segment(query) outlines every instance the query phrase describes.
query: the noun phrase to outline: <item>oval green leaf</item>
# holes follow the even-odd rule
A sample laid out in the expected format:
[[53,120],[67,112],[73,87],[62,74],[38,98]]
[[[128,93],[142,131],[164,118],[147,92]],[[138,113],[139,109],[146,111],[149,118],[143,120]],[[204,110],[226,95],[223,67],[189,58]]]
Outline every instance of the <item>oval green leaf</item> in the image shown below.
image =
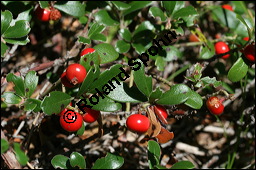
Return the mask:
[[133,1],[129,4],[130,6],[130,8],[126,10],[124,10],[123,14],[124,16],[136,11],[142,8],[146,8],[148,6],[153,2],[151,1]]
[[238,59],[230,69],[228,73],[228,79],[233,82],[237,82],[241,80],[243,78],[244,78],[247,73],[249,67],[248,66],[244,61],[242,57],[239,57]]
[[51,162],[52,166],[56,169],[59,168],[64,169],[68,169],[69,158],[63,155],[56,155],[52,158]]
[[41,109],[40,105],[41,107],[41,100],[39,100],[30,98],[26,100],[24,104],[24,110],[26,111],[30,111],[39,112]]
[[22,78],[22,77],[14,75],[13,73],[9,73],[6,78],[7,80],[7,82],[13,82],[15,86],[14,89],[19,96],[24,97],[25,95],[25,87],[24,82]]
[[25,152],[20,149],[20,144],[18,143],[13,143],[14,147],[14,151],[15,151],[16,158],[21,165],[24,166],[26,165],[29,159],[27,155],[26,156]]
[[178,10],[182,8],[184,8],[185,4],[185,2],[183,1],[162,1],[162,5],[168,13],[170,16]]
[[30,25],[28,21],[20,20],[16,22],[15,21],[15,25],[8,28],[3,35],[4,38],[18,38],[26,36],[30,31]]
[[39,77],[37,76],[35,71],[29,71],[25,77],[24,84],[25,82],[25,89],[26,97],[30,97],[33,93],[36,88],[38,83]]
[[120,53],[124,53],[128,52],[130,48],[130,44],[122,40],[118,40],[115,46],[116,51]]
[[101,43],[103,44],[99,44],[93,47],[95,48],[93,49],[97,50],[97,51],[100,56],[101,60],[101,64],[108,63],[116,60],[119,56],[119,55],[116,51],[112,45],[105,43]]
[[2,96],[1,94],[1,98],[3,98],[5,103],[8,104],[19,104],[21,102],[22,98],[14,94],[14,92],[5,92]]
[[130,8],[131,6],[130,5],[120,1],[112,1],[112,2],[118,10],[125,10]]
[[96,160],[95,164],[93,165],[92,169],[116,169],[120,168],[123,164],[124,162],[124,158],[118,155],[110,153],[106,153],[108,154],[104,157]]
[[161,21],[165,21],[166,19],[166,18],[163,12],[160,8],[156,7],[151,7],[149,10],[149,14],[153,16],[154,18],[159,17],[160,17]]
[[154,166],[158,165],[160,160],[161,152],[161,150],[159,144],[157,142],[150,140],[148,143],[148,157],[149,167],[150,169],[154,169]]
[[125,40],[129,42],[131,41],[132,37],[132,35],[130,31],[128,30],[130,29],[124,28],[126,29],[122,29],[119,31],[119,35]]
[[86,5],[85,3],[83,4],[78,1],[57,1],[54,5],[55,8],[60,10],[72,16],[76,17],[80,17],[85,15],[85,9]]
[[1,139],[1,154],[2,154],[8,150],[9,149],[9,145],[8,141],[4,140],[6,139]]
[[1,42],[1,57],[4,57],[8,49],[8,47],[5,43]]
[[120,110],[122,107],[123,106],[119,103],[116,103],[112,100],[106,97],[105,96],[103,100],[100,96],[98,104],[94,105],[91,106],[93,106],[92,109],[102,111],[108,112],[112,112]]
[[95,20],[99,23],[101,23],[106,26],[113,26],[118,24],[119,23],[118,21],[113,19],[106,10],[100,10],[93,16],[95,16]]
[[185,103],[186,105],[194,109],[200,109],[202,107],[203,103],[202,97],[197,93],[191,90],[188,94],[189,96],[186,102]]
[[86,55],[81,56],[80,60],[80,64],[84,66],[86,70],[89,70],[92,66],[97,65],[101,64],[100,63],[100,58],[98,53],[96,52],[98,51],[94,51],[94,52],[86,54]]
[[189,161],[181,161],[176,163],[169,169],[192,169],[196,167],[193,165],[194,164]]
[[88,32],[88,36],[90,39],[92,35],[102,33],[100,32],[104,31],[105,28],[107,28],[103,25],[101,25],[96,22],[92,24]]
[[72,152],[70,156],[70,164],[72,167],[76,167],[76,166],[80,168],[78,169],[85,169],[86,167],[86,163],[84,158],[80,153],[76,152]]
[[4,11],[1,11],[1,34],[2,36],[5,32],[10,26],[10,24],[12,20],[12,13],[8,10]]

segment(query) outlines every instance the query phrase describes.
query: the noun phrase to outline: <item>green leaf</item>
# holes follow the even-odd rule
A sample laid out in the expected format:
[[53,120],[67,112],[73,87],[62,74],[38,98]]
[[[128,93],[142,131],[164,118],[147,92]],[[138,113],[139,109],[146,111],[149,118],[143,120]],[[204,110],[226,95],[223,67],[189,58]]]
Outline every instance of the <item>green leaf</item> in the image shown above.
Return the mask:
[[91,44],[91,40],[81,36],[78,37],[78,42],[85,44]]
[[192,169],[196,167],[189,161],[181,161],[176,163],[169,169]]
[[88,36],[90,39],[92,35],[101,33],[101,32],[105,30],[106,27],[103,25],[101,25],[95,22],[95,23],[92,24],[88,32]]
[[160,71],[164,71],[165,65],[166,67],[166,62],[163,57],[159,56],[158,55],[155,62],[155,66],[156,65],[158,70]]
[[100,74],[99,66],[95,65],[97,66],[91,67],[91,68],[88,72],[86,77],[81,86],[77,94],[77,96],[79,96],[83,94],[84,93],[88,92],[90,86],[95,79],[98,78],[98,77]]
[[80,17],[79,18],[79,22],[84,25],[87,23],[88,19],[86,16],[82,16]]
[[125,28],[123,30],[122,28],[119,32],[119,34],[121,37],[122,38],[127,41],[130,42],[132,38],[132,35],[130,31],[128,30],[130,29]]
[[28,21],[20,20],[16,22],[15,21],[15,25],[8,28],[3,35],[4,38],[20,38],[25,36],[30,32],[30,28],[31,29]]
[[24,166],[26,165],[29,159],[27,155],[20,149],[20,144],[18,143],[13,143],[14,147],[14,151],[15,151],[16,158],[21,165]]
[[130,8],[131,6],[130,5],[120,1],[111,1],[115,6],[118,10],[125,10]]
[[1,57],[5,57],[4,56],[6,53],[8,49],[8,47],[5,43],[1,42]]
[[99,10],[94,16],[96,21],[99,23],[101,23],[106,26],[113,26],[119,24],[119,22],[118,21],[113,19],[106,10]]
[[47,1],[39,1],[39,4],[41,8],[45,8],[49,7],[49,2]]
[[6,38],[4,39],[7,43],[21,45],[25,45],[31,41],[29,40],[28,36],[23,36],[25,37],[17,38],[10,39]]
[[150,103],[151,103],[155,100],[161,98],[161,97],[163,93],[159,87],[158,87],[150,94],[149,99]]
[[193,6],[188,6],[184,8],[182,8],[178,10],[173,14],[173,18],[175,19],[182,18],[186,23],[187,27],[193,26],[194,25],[194,21],[195,17],[197,17],[199,15]]
[[185,2],[183,1],[162,1],[162,5],[168,13],[170,16],[178,10],[182,8],[184,8],[185,4]]
[[179,49],[173,46],[167,46],[163,47],[166,52],[166,57],[162,59],[164,59],[166,61],[172,61],[178,58],[181,58],[182,56],[182,55]]
[[154,166],[158,165],[160,162],[161,150],[159,144],[156,142],[151,140],[149,141],[148,142],[148,159],[149,167],[150,169],[154,169]]
[[186,105],[194,109],[200,109],[202,107],[203,103],[202,97],[197,93],[191,90],[188,94],[188,98],[186,102],[185,103]]
[[10,24],[12,20],[12,13],[8,10],[4,11],[1,11],[1,37],[10,26]]
[[252,32],[250,28],[246,22],[242,17],[241,15],[237,14],[236,17],[238,19],[246,26],[248,33],[249,37],[252,37]]
[[118,169],[122,166],[124,162],[124,158],[118,155],[110,153],[106,153],[108,154],[103,158],[97,159],[95,163],[92,168],[93,169]]
[[232,1],[232,5],[235,10],[235,12],[241,15],[242,14],[246,13],[248,9],[247,8],[244,1]]
[[115,84],[113,81],[113,85],[115,86],[115,89],[108,94],[108,97],[116,101],[125,103],[127,102],[136,103],[143,102],[147,101],[147,97],[143,94],[141,93],[137,87],[131,87],[130,89],[126,83],[121,83],[121,85],[118,85],[115,81]]
[[21,101],[23,99],[15,94],[13,93],[15,92],[5,92],[2,96],[1,94],[1,98],[4,98],[4,102],[8,104],[19,104]]
[[105,35],[101,34],[94,34],[90,37],[93,41],[94,40],[105,42],[107,39]]
[[208,84],[212,84],[214,87],[215,88],[216,88],[221,85],[222,85],[222,82],[221,81],[217,81],[216,78],[216,77],[211,78],[208,76],[206,77],[204,77],[199,80],[202,81],[204,84],[204,86]]
[[56,169],[59,168],[64,169],[68,169],[69,158],[65,156],[61,155],[56,155],[52,158],[51,162],[52,166]]
[[83,134],[85,130],[84,122],[83,124],[82,122],[82,127],[75,133],[78,135],[83,135]]
[[177,84],[173,86],[172,86],[170,90],[164,93],[161,97],[156,103],[158,104],[169,105],[175,105],[183,103],[188,99],[189,95],[189,93],[191,90],[189,87],[183,84]]
[[88,92],[94,93],[98,91],[94,90],[97,88],[100,91],[105,91],[101,88],[104,86],[110,82],[111,82],[112,79],[116,77],[117,76],[117,78],[116,80],[120,81],[120,77],[119,77],[116,75],[118,75],[122,76],[124,74],[121,74],[121,70],[123,69],[122,66],[123,65],[117,64],[115,65],[114,65],[109,69],[106,70],[102,73],[101,74],[96,81],[95,81],[91,84],[89,88],[91,90]]
[[85,9],[86,5],[84,2],[83,4],[78,1],[57,1],[54,5],[55,8],[68,14],[75,17],[80,17],[85,15]]
[[24,84],[25,82],[25,89],[26,97],[30,97],[33,93],[36,88],[38,83],[39,77],[37,76],[35,71],[29,71],[25,77]]
[[41,107],[44,113],[48,115],[50,115],[54,113],[59,113],[70,103],[72,98],[68,94],[58,91],[54,91],[50,93],[48,97],[47,95],[43,100],[41,104]]
[[12,20],[12,21],[11,25],[20,20],[27,20],[25,21],[30,22],[32,17],[31,12],[33,10],[34,6],[30,5],[26,5],[27,8],[25,10],[18,14],[17,18]]
[[7,80],[7,82],[13,82],[15,86],[14,89],[19,96],[24,97],[25,95],[25,87],[24,82],[22,78],[22,77],[14,75],[13,73],[9,73],[6,78]]
[[41,107],[41,101],[36,99],[35,99],[30,98],[26,100],[24,104],[24,110],[26,111],[30,111],[39,112],[41,109],[40,105]]
[[209,41],[207,42],[207,46],[201,46],[200,51],[200,59],[208,59],[213,57],[215,53],[215,51],[214,44]]
[[166,18],[163,12],[160,8],[156,7],[151,7],[149,10],[149,14],[153,16],[154,18],[159,17],[160,17],[161,21],[165,21],[166,19]]
[[122,107],[123,106],[119,103],[115,103],[113,100],[106,97],[103,100],[100,96],[99,101],[99,103],[95,105],[93,105],[92,109],[97,110],[108,112],[112,112],[120,110]]
[[126,41],[120,40],[118,40],[115,47],[116,51],[120,53],[124,53],[128,52],[130,48],[130,44],[125,42]]
[[126,10],[124,10],[123,14],[124,16],[136,11],[142,8],[146,8],[148,6],[153,2],[151,1],[133,1],[128,5],[132,6],[128,9]]
[[134,81],[138,89],[144,94],[145,94],[148,98],[151,93],[153,88],[152,83],[152,77],[150,76],[146,76],[145,74],[144,67],[143,63],[139,60],[136,61],[139,61],[141,65],[140,69],[133,72],[134,77]]
[[[142,32],[146,31],[147,30],[153,31],[155,29],[154,25],[152,25],[149,21],[145,21],[143,22],[139,25],[138,25],[133,33],[133,35],[134,37],[132,38],[136,38],[137,35],[138,37],[141,36]],[[147,35],[142,35],[145,36],[149,36]]]
[[6,139],[1,139],[1,154],[5,153],[9,148],[9,145],[8,141],[4,140]]
[[76,166],[80,168],[78,169],[85,169],[86,167],[86,163],[84,158],[80,153],[76,152],[72,152],[70,156],[70,164],[72,167],[76,167]]
[[248,66],[244,61],[242,57],[239,57],[238,59],[233,65],[230,69],[228,73],[228,79],[233,82],[237,82],[241,80],[246,75],[248,70]]
[[101,64],[108,63],[116,60],[119,56],[119,54],[117,53],[112,45],[105,43],[101,43],[103,44],[99,44],[93,47],[95,48],[93,49],[97,50],[97,51],[100,56],[101,60]]
[[99,65],[100,63],[100,59],[99,55],[97,51],[94,51],[94,52],[86,54],[86,55],[81,56],[80,61],[79,63],[85,67],[87,69],[85,70],[89,70],[93,65]]

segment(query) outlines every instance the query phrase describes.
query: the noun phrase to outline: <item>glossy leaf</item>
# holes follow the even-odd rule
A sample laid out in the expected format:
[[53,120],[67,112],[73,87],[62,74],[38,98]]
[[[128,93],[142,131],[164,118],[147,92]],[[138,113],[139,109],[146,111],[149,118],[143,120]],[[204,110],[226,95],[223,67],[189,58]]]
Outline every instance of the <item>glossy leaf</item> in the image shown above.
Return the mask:
[[64,169],[68,169],[69,158],[65,156],[61,155],[56,155],[52,158],[51,162],[52,166],[56,169],[59,168]]
[[183,1],[162,1],[162,5],[168,13],[170,16],[178,10],[182,8],[184,8],[185,4],[185,2]]
[[122,107],[123,106],[119,103],[114,102],[113,100],[106,97],[103,100],[100,96],[99,98],[99,103],[95,105],[91,105],[93,106],[92,109],[97,110],[108,112],[112,112],[120,110]]
[[90,44],[91,42],[91,40],[87,38],[80,36],[79,35],[78,40],[79,42],[85,44]]
[[159,144],[156,142],[151,140],[149,141],[148,142],[148,157],[149,167],[150,169],[154,169],[154,166],[158,165],[160,162],[161,150]]
[[30,27],[29,22],[22,20],[18,20],[20,21],[15,22],[15,25],[14,26],[10,26],[5,32],[3,35],[4,38],[18,38],[26,36],[30,31],[31,28]]
[[201,46],[200,51],[200,58],[203,59],[208,59],[213,57],[215,53],[215,51],[214,44],[209,41],[207,42],[207,46]]
[[85,169],[86,167],[86,163],[84,158],[80,153],[76,152],[72,152],[70,156],[70,164],[72,167],[76,167],[76,166],[80,168],[81,169]]
[[182,55],[179,49],[173,46],[165,46],[167,47],[163,47],[166,52],[166,57],[162,58],[166,61],[172,61],[178,58],[181,58],[182,56]]
[[7,38],[3,39],[6,40],[4,41],[11,44],[24,45],[25,45],[31,41],[29,40],[28,36],[23,36],[25,37],[17,38],[13,38],[11,39]]
[[4,140],[6,139],[1,139],[1,154],[2,154],[8,150],[9,149],[9,145],[8,141]]
[[151,1],[133,1],[128,5],[132,6],[128,9],[126,10],[124,10],[123,14],[124,16],[136,11],[142,8],[144,8],[148,6],[153,2]]
[[80,57],[80,61],[79,63],[84,66],[86,70],[89,70],[92,66],[97,65],[101,64],[100,63],[100,59],[99,55],[97,51],[93,51],[95,52],[89,53]]
[[27,155],[26,155],[24,151],[21,150],[20,145],[19,143],[13,143],[14,147],[14,151],[15,151],[16,158],[21,165],[24,166],[26,165],[29,159]]
[[68,14],[75,17],[80,17],[85,15],[85,8],[86,4],[84,2],[83,4],[78,1],[57,1],[54,5],[55,8]]
[[153,16],[154,18],[159,17],[160,17],[161,21],[165,21],[166,19],[166,18],[163,12],[160,8],[156,7],[151,7],[149,10],[149,14]]
[[107,37],[105,35],[101,34],[94,34],[90,37],[93,41],[94,40],[105,42],[107,39]]
[[78,135],[83,135],[85,130],[85,126],[83,122],[82,124],[82,127],[75,133]]
[[103,44],[99,44],[93,47],[95,48],[93,49],[97,50],[98,54],[100,55],[101,61],[100,63],[102,64],[111,62],[116,60],[119,56],[119,55],[116,51],[112,45],[105,43],[101,43]]
[[137,87],[133,87],[129,88],[127,84],[122,82],[121,81],[121,85],[119,85],[115,82],[113,82],[113,84],[116,88],[108,94],[108,97],[112,99],[113,100],[124,103],[129,102],[136,103],[143,102],[147,101],[147,100],[146,96],[139,91]]
[[1,94],[1,98],[3,98],[5,103],[10,104],[19,104],[22,100],[23,99],[15,94],[13,93],[15,92],[5,92],[2,96]]
[[95,22],[95,23],[92,24],[88,32],[88,36],[90,39],[92,35],[102,33],[100,32],[104,31],[105,27],[104,25],[101,25]]
[[29,71],[25,77],[24,84],[25,82],[25,89],[26,97],[30,97],[32,95],[36,88],[38,83],[39,77],[37,76],[35,71]]
[[112,1],[112,2],[118,10],[125,10],[130,8],[131,6],[130,5],[120,1]]
[[94,16],[96,21],[99,23],[101,23],[106,26],[113,26],[118,24],[119,23],[118,21],[113,19],[106,10],[99,10]]
[[125,53],[129,51],[130,47],[130,44],[125,42],[126,41],[120,40],[119,39],[116,43],[116,44],[115,48],[117,52],[121,53]]
[[217,81],[215,77],[211,78],[208,76],[204,77],[199,80],[202,81],[204,86],[208,84],[212,84],[214,87],[215,88],[216,88],[221,85],[222,85],[222,82],[221,81]]
[[243,1],[232,1],[232,5],[235,10],[235,12],[241,15],[242,14],[246,13],[248,9],[247,8],[245,5],[245,2]]
[[48,115],[50,115],[56,113],[60,113],[70,102],[72,98],[68,94],[58,91],[54,91],[50,93],[48,97],[47,95],[43,100],[41,104],[41,107],[44,113]]
[[159,87],[158,87],[153,91],[152,91],[149,97],[149,101],[152,102],[157,99],[161,98],[161,97],[163,93]]
[[159,56],[156,58],[155,65],[156,65],[158,70],[160,71],[164,71],[165,65],[166,67],[166,62],[163,57]]
[[123,164],[124,162],[124,158],[116,154],[110,153],[106,153],[108,154],[104,157],[96,160],[95,164],[93,165],[92,169],[116,169],[120,168]]
[[8,49],[8,47],[5,43],[1,42],[1,57],[5,57],[4,56],[6,53]]
[[177,84],[173,86],[172,86],[170,90],[164,93],[161,97],[156,103],[158,104],[169,105],[175,105],[183,103],[188,99],[189,95],[189,93],[191,90],[189,87],[183,84]]
[[8,10],[4,11],[1,11],[1,34],[2,36],[5,32],[10,26],[11,20],[12,22],[12,17],[13,17],[11,12]]
[[176,163],[169,169],[192,169],[196,167],[193,165],[194,164],[189,161],[180,161]]
[[41,109],[40,105],[41,107],[41,100],[39,100],[30,98],[26,100],[24,104],[24,110],[26,111],[30,111],[39,112]]
[[197,93],[191,90],[188,94],[188,98],[186,102],[185,103],[186,105],[194,109],[200,109],[202,107],[203,103],[202,97]]
[[130,31],[128,30],[130,29],[125,28],[123,30],[122,28],[119,32],[119,35],[125,40],[129,42],[131,41],[132,37],[132,35]]
[[6,78],[7,82],[13,82],[15,86],[14,89],[19,96],[24,97],[25,95],[25,87],[24,82],[22,78],[22,77],[14,75],[13,73],[9,73]]
[[182,8],[178,10],[173,14],[173,18],[175,19],[182,18],[186,23],[187,27],[193,26],[194,24],[194,19],[199,15],[193,6],[186,6],[188,7]]
[[240,57],[233,65],[230,69],[228,73],[228,79],[233,82],[237,82],[241,80],[243,78],[244,78],[248,71],[248,66],[244,61],[242,57]]
[[141,65],[140,69],[133,72],[134,77],[134,81],[138,89],[144,94],[145,94],[148,98],[151,93],[153,89],[151,88],[153,88],[152,81],[152,77],[150,76],[146,76],[145,73],[144,64],[141,62],[140,61]]
[[49,7],[49,2],[47,1],[39,1],[39,4],[41,8],[45,8]]

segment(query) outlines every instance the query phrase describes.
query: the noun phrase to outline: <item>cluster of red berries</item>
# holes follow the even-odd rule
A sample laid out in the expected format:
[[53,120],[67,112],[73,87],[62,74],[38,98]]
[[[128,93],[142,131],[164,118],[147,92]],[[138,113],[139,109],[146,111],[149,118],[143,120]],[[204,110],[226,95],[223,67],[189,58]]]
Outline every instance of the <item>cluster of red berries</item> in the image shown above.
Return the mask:
[[[84,80],[86,77],[87,72],[85,68],[80,64],[73,64],[69,65],[65,72],[63,72],[61,76],[61,80],[62,84],[66,87],[71,88],[78,84],[81,84]],[[86,48],[88,49],[84,49],[80,54],[80,56],[87,55],[85,54],[91,53],[95,51],[95,49],[91,48]]]
[[39,6],[38,6],[35,11],[35,13],[38,19],[45,22],[50,20],[54,20],[55,21],[60,19],[62,15],[61,14],[59,10],[54,8],[42,8]]
[[[150,121],[148,117],[144,115],[140,114],[133,114],[129,116],[126,121],[126,125],[129,130],[133,132],[139,133],[139,134],[147,132],[150,127]],[[154,108],[155,113],[157,112],[159,116],[164,117],[162,118],[167,119],[168,115],[167,111],[163,106],[159,105],[155,105]]]
[[100,111],[94,110],[86,107],[84,108],[85,114],[81,115],[80,113],[73,111],[69,110],[66,108],[59,114],[60,118],[60,124],[63,129],[69,132],[74,132],[79,130],[82,126],[83,122],[91,123],[96,121],[99,117],[100,115]]

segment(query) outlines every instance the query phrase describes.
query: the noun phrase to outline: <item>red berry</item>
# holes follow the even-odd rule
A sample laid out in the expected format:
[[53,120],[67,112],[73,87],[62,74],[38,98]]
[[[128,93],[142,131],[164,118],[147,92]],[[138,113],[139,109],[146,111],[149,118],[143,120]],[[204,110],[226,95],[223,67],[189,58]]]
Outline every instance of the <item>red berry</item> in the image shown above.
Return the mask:
[[219,115],[223,113],[224,109],[224,105],[222,103],[216,96],[213,96],[209,98],[206,103],[207,107],[211,113],[215,115]]
[[39,6],[38,6],[36,10],[35,9],[35,13],[38,19],[42,21],[49,21],[50,19],[50,15],[51,11],[48,9],[44,9]]
[[167,110],[162,106],[160,105],[155,105],[154,110],[155,108],[155,112],[157,112],[162,115],[166,120],[168,116]]
[[243,40],[248,41],[249,41],[249,37],[244,37]]
[[134,132],[141,133],[146,133],[150,126],[150,122],[149,120],[146,116],[139,114],[134,114],[132,115],[131,115],[127,118],[126,123],[128,129]]
[[87,48],[81,51],[83,52],[80,53],[80,57],[81,56],[85,55],[89,53],[92,53],[96,50],[92,48]]
[[74,85],[70,83],[66,76],[66,72],[63,72],[61,76],[61,81],[64,86],[67,87],[71,88],[75,86]]
[[227,4],[222,5],[222,8],[225,9],[232,11],[234,11],[231,5]]
[[74,132],[78,130],[82,127],[83,120],[82,116],[78,113],[71,110],[68,110],[60,116],[60,124],[64,130],[65,130],[69,132]]
[[84,110],[86,112],[83,116],[83,118],[84,122],[91,123],[97,120],[100,114],[100,111],[95,110],[85,107]]
[[249,44],[251,45],[246,46],[243,52],[245,56],[249,61],[254,62],[255,62],[255,45]]
[[192,42],[199,42],[200,41],[198,37],[196,35],[192,34],[190,34],[189,37],[189,41]]
[[83,82],[86,76],[86,72],[87,73],[85,68],[80,64],[72,64],[70,65],[69,65],[66,71],[66,75],[67,79],[71,82],[70,83],[74,85],[79,84]]
[[[218,42],[216,43],[215,44],[215,48],[216,54],[222,54],[230,51],[230,49],[228,45],[224,42]],[[229,58],[230,54],[227,54],[221,57],[224,59],[225,59]]]

